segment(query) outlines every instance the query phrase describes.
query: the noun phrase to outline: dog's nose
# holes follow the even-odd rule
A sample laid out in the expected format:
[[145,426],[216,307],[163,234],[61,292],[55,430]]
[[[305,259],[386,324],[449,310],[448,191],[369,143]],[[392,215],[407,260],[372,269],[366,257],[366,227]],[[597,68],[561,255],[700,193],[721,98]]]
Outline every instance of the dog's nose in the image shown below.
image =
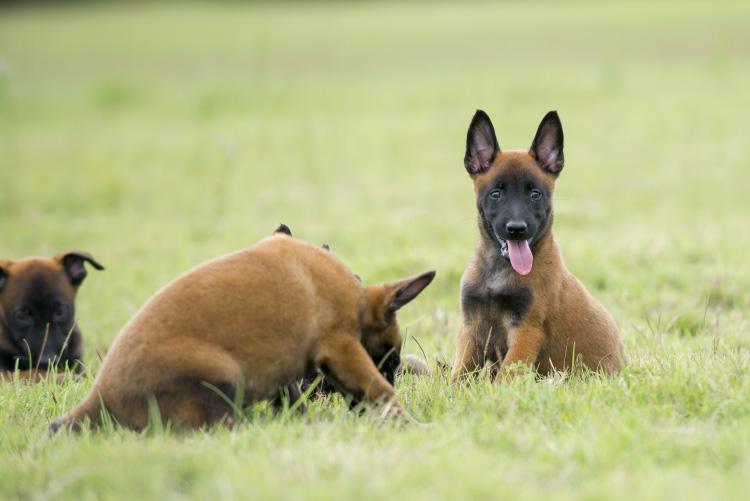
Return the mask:
[[506,224],[506,231],[509,236],[521,236],[526,233],[527,229],[527,223],[520,221],[511,221]]

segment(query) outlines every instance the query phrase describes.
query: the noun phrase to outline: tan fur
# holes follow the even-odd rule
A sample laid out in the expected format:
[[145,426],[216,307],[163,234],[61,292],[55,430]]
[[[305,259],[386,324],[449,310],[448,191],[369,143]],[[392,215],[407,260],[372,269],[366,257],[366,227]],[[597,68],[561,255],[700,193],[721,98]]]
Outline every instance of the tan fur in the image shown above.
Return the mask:
[[396,413],[400,410],[395,390],[378,371],[363,344],[389,342],[400,352],[401,340],[394,317],[389,322],[382,318],[383,312],[402,282],[364,288],[347,267],[327,251],[283,234],[275,234],[248,248],[203,264],[179,277],[155,294],[121,331],[104,360],[90,393],[81,404],[65,415],[57,425],[75,425],[86,419],[99,424],[101,403],[120,424],[142,430],[148,423],[148,399],[155,398],[163,419],[192,428],[217,423],[232,411],[206,383],[230,393],[227,398],[234,399],[234,390],[242,388],[245,403],[271,398],[283,387],[320,368],[350,393],[367,401],[388,403]]
[[[542,374],[569,369],[575,360],[592,369],[608,372],[619,370],[624,358],[617,327],[611,316],[588,292],[576,277],[567,270],[550,228],[535,247],[533,270],[526,276],[519,275],[508,267],[502,269],[497,266],[493,245],[482,232],[472,260],[462,276],[462,290],[468,287],[486,291],[523,286],[532,291],[533,300],[520,321],[515,322],[500,308],[488,307],[481,315],[464,312],[462,325],[457,341],[457,352],[452,371],[453,381],[468,373],[476,370],[488,361],[497,362],[504,371],[517,362],[536,369]],[[553,192],[555,176],[541,170],[527,151],[506,151],[498,153],[488,172],[472,176],[477,194],[501,172],[524,169],[531,172]],[[508,346],[504,357],[497,352],[500,346]]]

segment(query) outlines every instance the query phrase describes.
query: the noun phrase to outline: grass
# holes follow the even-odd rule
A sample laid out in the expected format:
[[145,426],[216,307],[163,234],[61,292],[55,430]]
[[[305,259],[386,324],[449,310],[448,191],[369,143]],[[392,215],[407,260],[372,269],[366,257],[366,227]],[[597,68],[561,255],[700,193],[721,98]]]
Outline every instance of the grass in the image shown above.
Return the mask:
[[[3,9],[0,18],[0,256],[50,255],[66,248],[86,248],[108,267],[104,273],[91,272],[79,295],[78,316],[87,344],[88,376],[67,383],[0,384],[0,498],[104,498],[437,498],[744,498],[750,486],[750,269],[747,265],[750,169],[747,130],[750,5],[739,2],[385,4],[81,4]],[[403,327],[425,347],[435,377],[399,381],[400,397],[413,415],[435,424],[428,429],[379,422],[374,415],[353,416],[339,399],[314,403],[307,414],[273,417],[259,407],[237,431],[221,429],[186,435],[155,431],[144,436],[117,429],[80,436],[43,437],[46,424],[86,394],[100,357],[123,324],[154,291],[177,274],[206,259],[246,246],[271,232],[281,220],[303,239],[325,243],[369,283],[435,268],[438,279],[400,316]],[[453,392],[437,362],[451,362],[458,325],[458,281],[477,237],[472,189],[461,163],[466,127],[476,107],[490,113],[503,148],[525,148],[546,110],[558,109],[565,127],[567,164],[557,186],[555,233],[568,265],[616,316],[632,363],[621,375],[519,380],[499,386],[483,381]],[[412,338],[404,351],[420,353]]]

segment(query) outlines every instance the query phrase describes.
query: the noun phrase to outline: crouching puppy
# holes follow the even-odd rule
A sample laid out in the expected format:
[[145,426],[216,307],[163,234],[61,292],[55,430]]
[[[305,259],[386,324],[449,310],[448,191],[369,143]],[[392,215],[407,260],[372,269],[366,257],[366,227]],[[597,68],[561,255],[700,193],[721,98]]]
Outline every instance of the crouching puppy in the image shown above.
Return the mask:
[[75,321],[75,301],[78,290],[88,273],[83,263],[88,263],[99,271],[104,268],[89,253],[82,251],[71,251],[52,258],[26,258],[15,261],[0,260],[0,379],[12,377],[12,373],[17,369],[19,377],[37,380],[45,377],[45,372],[53,367],[63,371],[67,368],[80,373],[83,358],[81,333]]
[[356,399],[386,404],[392,413],[401,411],[394,388],[375,366],[387,354],[400,352],[401,342],[395,312],[414,298],[432,281],[433,271],[403,281],[364,287],[344,264],[327,251],[279,231],[247,249],[207,262],[179,277],[155,294],[123,328],[106,356],[89,395],[78,405],[50,426],[53,431],[61,427],[76,427],[85,419],[98,426],[103,406],[119,424],[138,430],[148,425],[150,407],[155,403],[162,418],[181,428],[194,428],[219,423],[234,412],[227,399],[249,403],[277,397],[280,390],[289,387],[317,368],[340,390]]
[[501,151],[490,119],[483,111],[477,111],[468,129],[465,159],[465,167],[473,181],[478,215],[479,240],[472,260],[464,273],[461,284],[462,327],[457,341],[457,353],[452,372],[453,381],[489,362],[496,368],[507,369],[518,363],[535,368],[542,374],[557,370],[566,370],[578,362],[591,369],[612,372],[620,369],[624,354],[615,322],[607,311],[567,269],[552,233],[554,185],[563,168],[563,131],[557,112],[550,112],[542,119],[529,151]]

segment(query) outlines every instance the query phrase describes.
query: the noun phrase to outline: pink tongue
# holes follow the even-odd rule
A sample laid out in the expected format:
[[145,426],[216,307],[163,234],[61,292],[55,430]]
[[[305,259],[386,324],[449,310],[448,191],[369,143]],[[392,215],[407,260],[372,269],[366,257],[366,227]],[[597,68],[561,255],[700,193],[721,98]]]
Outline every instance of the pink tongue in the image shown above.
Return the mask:
[[511,264],[514,270],[521,275],[526,275],[531,272],[533,261],[533,257],[527,240],[507,240],[508,251]]

